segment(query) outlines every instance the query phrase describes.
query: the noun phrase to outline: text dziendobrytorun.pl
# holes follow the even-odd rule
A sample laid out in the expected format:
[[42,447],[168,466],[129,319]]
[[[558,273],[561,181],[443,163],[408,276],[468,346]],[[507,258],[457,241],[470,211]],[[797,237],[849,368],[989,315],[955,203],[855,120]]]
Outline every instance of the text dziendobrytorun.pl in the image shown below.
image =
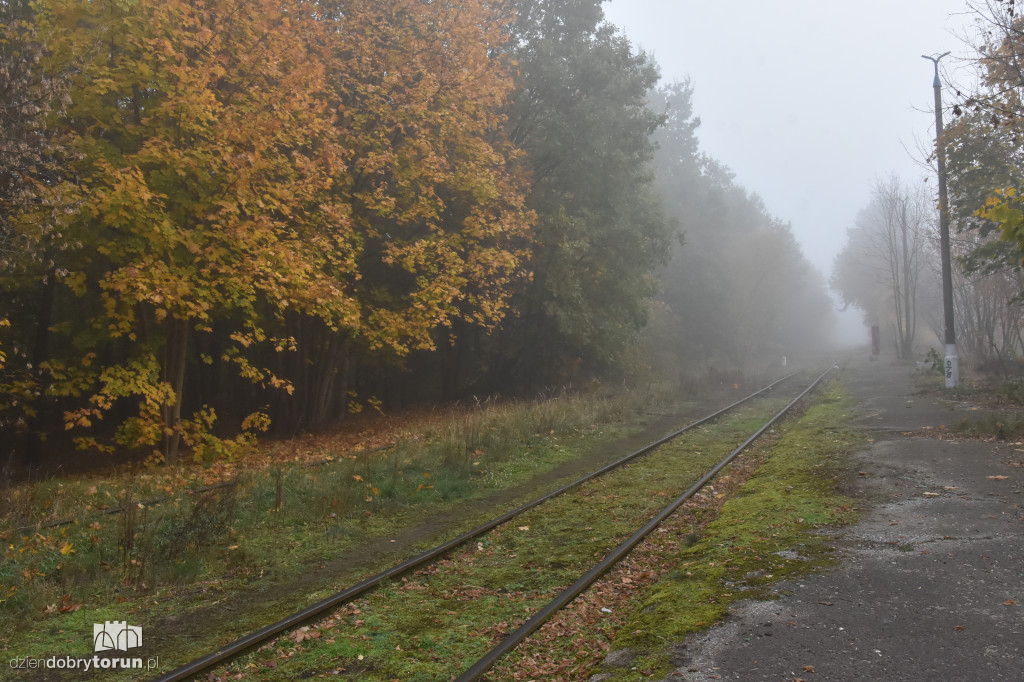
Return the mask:
[[24,657],[16,657],[10,660],[9,664],[11,669],[47,669],[92,671],[99,670],[114,670],[143,669],[150,671],[159,669],[159,656],[145,659],[141,657],[102,657],[98,656],[86,657],[60,656],[51,656],[46,658]]

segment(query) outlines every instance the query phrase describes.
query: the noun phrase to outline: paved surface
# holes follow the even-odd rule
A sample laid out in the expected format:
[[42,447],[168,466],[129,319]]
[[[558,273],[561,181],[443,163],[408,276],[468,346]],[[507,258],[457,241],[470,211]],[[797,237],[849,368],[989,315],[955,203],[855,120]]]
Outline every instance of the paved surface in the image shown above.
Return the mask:
[[857,455],[861,472],[848,491],[870,507],[859,524],[843,530],[836,540],[843,557],[840,567],[828,573],[778,585],[778,600],[739,602],[725,623],[677,646],[677,667],[668,680],[800,680],[812,681],[879,680],[1024,680],[1024,445],[1011,443],[956,442],[909,435],[955,423],[972,413],[972,407],[916,393],[912,369],[883,361],[852,361],[843,372],[844,381],[860,402],[859,424],[871,431],[872,446]]

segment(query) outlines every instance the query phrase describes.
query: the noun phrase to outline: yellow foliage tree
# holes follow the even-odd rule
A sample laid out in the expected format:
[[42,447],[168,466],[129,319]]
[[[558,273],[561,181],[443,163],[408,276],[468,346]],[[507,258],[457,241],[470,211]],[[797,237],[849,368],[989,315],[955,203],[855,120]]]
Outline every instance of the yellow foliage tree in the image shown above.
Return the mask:
[[118,430],[118,442],[133,448],[162,442],[163,457],[175,461],[182,437],[195,448],[207,442],[216,413],[206,406],[183,418],[182,402],[192,338],[218,333],[225,342],[214,361],[234,364],[244,378],[291,392],[292,382],[249,357],[257,345],[285,355],[309,341],[284,332],[288,319],[315,320],[322,334],[400,352],[431,346],[431,331],[459,317],[490,325],[503,315],[509,282],[523,273],[519,244],[530,226],[523,179],[508,171],[515,150],[501,137],[501,107],[512,83],[492,51],[503,38],[503,18],[487,2],[344,1],[333,4],[292,0],[174,0],[97,3],[50,0],[39,19],[55,60],[88,53],[73,85],[66,126],[81,157],[75,169],[84,189],[84,201],[64,227],[80,247],[67,257],[66,284],[86,301],[93,295],[103,310],[93,321],[99,343],[117,344],[104,363],[83,362],[97,369],[88,403],[66,413],[67,428],[92,427],[120,402],[138,407]]

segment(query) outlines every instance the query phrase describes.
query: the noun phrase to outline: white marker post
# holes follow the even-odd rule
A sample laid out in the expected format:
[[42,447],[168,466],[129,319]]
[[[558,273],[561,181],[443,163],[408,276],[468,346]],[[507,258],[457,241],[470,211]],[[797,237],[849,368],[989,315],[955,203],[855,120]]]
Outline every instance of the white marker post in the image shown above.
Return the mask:
[[946,344],[945,371],[945,384],[946,388],[956,388],[959,384],[959,375],[958,358],[955,344]]

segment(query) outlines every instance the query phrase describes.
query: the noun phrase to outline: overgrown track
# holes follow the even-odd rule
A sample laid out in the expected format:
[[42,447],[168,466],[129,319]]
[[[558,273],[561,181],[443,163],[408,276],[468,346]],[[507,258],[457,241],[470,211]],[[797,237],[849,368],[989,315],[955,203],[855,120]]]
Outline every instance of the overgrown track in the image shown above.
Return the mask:
[[629,552],[685,502],[698,492],[741,453],[793,408],[796,404],[819,384],[832,369],[830,368],[817,377],[811,384],[745,441],[629,538],[607,554],[605,558],[573,584],[562,592],[516,630],[507,636],[458,678],[455,682],[470,682],[477,679],[491,668],[502,656],[510,651],[538,629],[558,611],[567,605],[626,556]]
[[[169,682],[186,679],[233,658],[299,625],[353,600],[387,581],[397,578],[433,561],[543,503],[652,451],[684,433],[718,418],[753,399],[764,394],[793,377],[793,373],[652,443],[560,488],[508,512],[425,552],[409,559],[270,625],[258,630],[159,677],[155,682]],[[542,625],[548,618],[578,595],[608,570],[679,506],[696,493],[748,446],[824,379],[829,370],[822,374],[752,436],[628,540],[607,555],[605,559],[544,608],[463,674],[460,680],[473,680],[487,670],[505,653]]]

